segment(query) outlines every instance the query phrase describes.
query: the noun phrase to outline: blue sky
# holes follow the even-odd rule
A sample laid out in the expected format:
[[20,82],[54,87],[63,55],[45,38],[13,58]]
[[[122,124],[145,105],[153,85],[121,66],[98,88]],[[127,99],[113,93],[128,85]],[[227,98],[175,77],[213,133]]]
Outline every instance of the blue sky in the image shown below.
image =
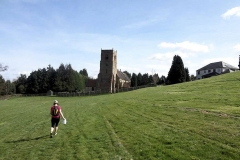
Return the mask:
[[171,66],[174,55],[180,55],[183,61],[184,66],[188,68],[190,73],[195,75],[196,70],[212,62],[223,61],[232,65],[238,67],[240,51],[240,0],[171,0],[167,1],[163,0],[118,0],[48,0],[0,0],[0,63],[9,66],[9,70],[0,73],[7,80],[14,80],[21,74],[29,75],[33,71],[46,67],[50,64],[56,69],[62,64],[72,64],[73,69],[79,71],[86,68],[90,77],[96,78],[99,72],[101,49],[113,49],[118,51],[118,69],[125,70],[131,73],[157,73],[166,77]]

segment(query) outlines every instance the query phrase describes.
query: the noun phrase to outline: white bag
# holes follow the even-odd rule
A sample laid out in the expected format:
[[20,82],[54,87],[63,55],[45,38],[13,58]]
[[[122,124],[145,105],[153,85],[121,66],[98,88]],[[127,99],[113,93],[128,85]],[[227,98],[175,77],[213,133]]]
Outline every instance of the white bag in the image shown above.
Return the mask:
[[63,124],[66,124],[67,123],[66,119],[63,119]]

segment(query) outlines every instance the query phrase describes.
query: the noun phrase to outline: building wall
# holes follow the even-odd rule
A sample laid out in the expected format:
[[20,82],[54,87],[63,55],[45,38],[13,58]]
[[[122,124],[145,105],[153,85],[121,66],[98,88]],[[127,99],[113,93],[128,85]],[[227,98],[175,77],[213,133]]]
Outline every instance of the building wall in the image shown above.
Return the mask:
[[117,72],[117,51],[113,50],[101,50],[100,70],[98,77],[98,90],[105,91],[112,93],[115,93],[116,76]]
[[217,68],[215,69],[211,69],[206,70],[196,71],[196,79],[202,79],[202,76],[210,73],[214,72],[214,71],[215,70],[215,72],[219,73],[221,73],[225,71],[225,69],[223,68]]

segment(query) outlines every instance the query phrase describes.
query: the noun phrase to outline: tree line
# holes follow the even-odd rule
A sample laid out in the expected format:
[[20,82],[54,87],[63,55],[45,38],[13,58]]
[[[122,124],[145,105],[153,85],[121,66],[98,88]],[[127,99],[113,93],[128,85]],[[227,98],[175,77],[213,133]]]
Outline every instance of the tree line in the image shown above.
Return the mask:
[[158,74],[154,74],[150,75],[147,73],[146,73],[142,75],[141,73],[135,74],[137,73],[132,73],[132,75],[126,71],[123,72],[126,73],[131,80],[131,87],[135,87],[138,86],[151,84],[156,85],[167,85],[185,82],[191,81],[195,80],[195,79],[194,75],[189,76],[189,71],[187,67],[184,67],[183,61],[182,60],[180,56],[176,55],[173,58],[172,64],[167,76],[166,78],[163,74],[160,78]]
[[46,68],[39,69],[30,73],[31,74],[27,77],[25,74],[21,74],[17,79],[12,82],[8,80],[6,82],[0,74],[0,94],[2,95],[13,94],[13,93],[28,94],[45,93],[50,90],[57,92],[76,92],[84,91],[85,87],[85,83],[88,76],[87,70],[85,69],[79,71],[79,72],[73,69],[71,65],[72,64],[60,64],[59,68],[55,69],[50,65]]
[[[24,74],[21,74],[17,79],[12,82],[9,80],[5,81],[3,77],[0,74],[0,95],[16,94],[28,94],[45,93],[50,90],[57,92],[84,92],[86,84],[87,79],[89,79],[87,71],[85,68],[79,71],[74,70],[70,64],[60,64],[59,68],[55,69],[50,65],[45,68],[39,69],[30,73],[28,77]],[[138,74],[134,73],[130,74],[127,70],[123,72],[128,76],[131,81],[131,87],[134,87],[151,84],[156,85],[167,85],[185,82],[187,82],[195,79],[194,75],[189,75],[188,68],[185,68],[182,60],[180,56],[176,55],[173,58],[172,64],[167,77],[163,76],[159,77],[157,73],[148,75],[148,73],[143,74],[139,73]],[[7,66],[0,65],[0,71],[7,71]]]

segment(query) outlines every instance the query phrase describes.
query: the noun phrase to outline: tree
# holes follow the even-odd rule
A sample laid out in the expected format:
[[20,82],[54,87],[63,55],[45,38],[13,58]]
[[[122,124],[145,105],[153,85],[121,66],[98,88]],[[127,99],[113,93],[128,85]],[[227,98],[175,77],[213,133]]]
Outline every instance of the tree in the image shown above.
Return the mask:
[[71,65],[72,64],[69,64],[65,66],[65,71],[66,73],[63,80],[66,82],[66,89],[64,90],[71,92],[76,90],[76,83],[75,78],[74,71]]
[[193,75],[190,76],[191,81],[193,81],[197,78]]
[[165,84],[166,84],[166,77],[162,75],[160,79],[159,77],[159,81],[158,83],[159,85],[163,84],[161,85]]
[[2,71],[6,71],[8,68],[8,66],[3,66],[1,63],[0,65],[0,73]]
[[12,86],[11,85],[11,81],[9,80],[8,79],[5,83],[5,93],[6,95],[11,94]]
[[134,73],[132,73],[131,80],[131,87],[136,87],[137,85],[137,75]]
[[66,74],[66,70],[64,64],[60,64],[59,68],[56,70],[56,75],[54,85],[54,90],[58,92],[62,92],[66,91],[67,88],[66,83],[67,83],[65,78]]
[[48,65],[47,70],[47,84],[48,90],[53,90],[54,88],[54,84],[56,76],[56,70],[50,65]]
[[21,93],[21,94],[26,92],[27,84],[27,78],[25,74],[21,74],[20,77],[19,76],[15,82],[14,81],[16,88],[16,93]]
[[185,70],[186,80],[185,79],[186,82],[190,81],[190,77],[188,68],[183,69]]
[[86,77],[88,77],[88,74],[86,69],[84,68],[82,71],[81,69],[79,73]]
[[147,85],[149,82],[149,78],[148,73],[144,73],[146,74],[143,74],[142,79],[142,85]]
[[169,84],[173,84],[185,82],[186,78],[185,74],[184,65],[182,60],[180,56],[176,55],[173,58],[172,66],[171,67],[168,73],[168,75],[167,79],[169,82]]
[[[31,72],[27,79],[26,92],[29,93],[38,93],[40,90],[40,84],[41,86],[40,77],[39,79],[40,74],[39,71],[34,71],[32,72]],[[20,86],[22,87],[18,90],[21,90],[23,86]]]
[[4,95],[5,93],[5,81],[3,77],[2,76],[1,74],[0,76],[0,95]]
[[81,74],[80,74],[76,71],[74,71],[75,81],[75,91],[83,91],[85,88],[85,82],[87,78]]
[[138,73],[137,78],[137,85],[140,86],[143,84],[142,79],[142,74],[140,73]]
[[239,65],[238,66],[240,71],[240,54],[239,56]]
[[148,78],[148,83],[154,83],[153,76],[151,74]]
[[158,84],[159,80],[159,78],[158,74],[155,73],[153,76],[153,82],[154,84]]
[[130,80],[131,78],[131,74],[127,71],[123,71],[123,73],[125,73],[129,78]]

